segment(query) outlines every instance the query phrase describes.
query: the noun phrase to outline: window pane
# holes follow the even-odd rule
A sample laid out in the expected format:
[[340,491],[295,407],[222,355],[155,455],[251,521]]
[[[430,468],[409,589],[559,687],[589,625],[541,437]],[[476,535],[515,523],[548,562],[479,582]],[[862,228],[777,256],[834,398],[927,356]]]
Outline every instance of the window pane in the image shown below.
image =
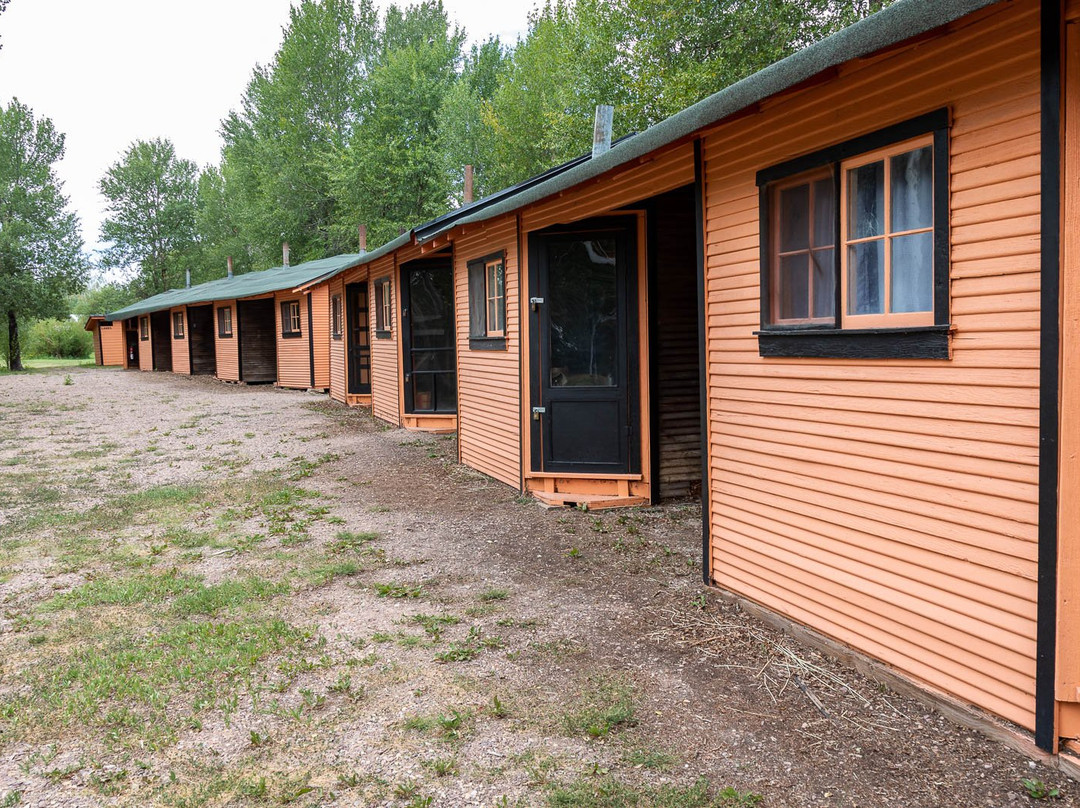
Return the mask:
[[456,410],[457,402],[456,373],[443,373],[434,375],[435,409],[440,412],[451,412]]
[[874,314],[884,313],[884,240],[878,240],[855,245],[849,247],[848,313],[853,315]]
[[818,247],[828,246],[834,244],[836,221],[834,183],[832,177],[814,182],[814,219],[813,246]]
[[894,238],[891,243],[891,308],[893,312],[925,312],[933,310],[933,232],[922,233]]
[[598,238],[591,240],[577,239],[551,242],[548,267],[548,279],[551,379],[551,386],[616,386],[618,382],[619,327],[616,258],[616,241],[612,238]]
[[801,185],[780,191],[780,214],[779,229],[780,251],[787,252],[805,249],[809,246],[808,242],[809,232],[809,185]]
[[823,250],[817,250],[812,253],[813,301],[813,318],[835,317],[835,250],[830,248]]
[[778,314],[780,320],[805,319],[809,316],[809,278],[808,267],[809,255],[805,253],[797,255],[780,258],[779,277]]
[[849,219],[848,226],[849,239],[858,239],[883,235],[884,189],[884,162],[882,161],[855,168],[848,172]]
[[433,411],[435,406],[434,393],[435,376],[432,374],[415,374],[412,376],[413,388],[413,404],[414,411]]
[[932,147],[927,147],[891,157],[891,231],[896,232],[931,227],[933,223],[933,166]]

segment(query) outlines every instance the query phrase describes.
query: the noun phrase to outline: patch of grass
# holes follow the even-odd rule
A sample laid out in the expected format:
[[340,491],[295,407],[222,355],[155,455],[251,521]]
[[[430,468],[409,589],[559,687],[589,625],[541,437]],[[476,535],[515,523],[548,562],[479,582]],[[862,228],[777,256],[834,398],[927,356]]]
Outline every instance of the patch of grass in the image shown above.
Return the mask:
[[1020,781],[1027,795],[1030,799],[1039,801],[1060,798],[1060,788],[1048,786],[1041,779],[1035,778],[1027,778]]
[[601,779],[580,779],[568,784],[559,785],[551,788],[546,796],[546,804],[551,808],[719,808],[723,806],[756,806],[762,799],[757,795],[741,795],[743,799],[756,799],[756,801],[733,802],[724,795],[729,789],[714,795],[707,780],[701,778],[688,788],[671,785],[635,787],[608,777]]
[[[264,659],[274,654],[298,655],[314,644],[313,633],[278,620],[246,619],[236,623],[185,621],[160,631],[133,637],[119,630],[100,634],[94,643],[86,643],[53,664],[29,667],[22,673],[23,691],[3,704],[0,713],[8,722],[5,735],[24,737],[74,724],[103,730],[110,743],[145,741],[151,746],[173,741],[177,730],[190,715],[225,703],[248,684]],[[172,702],[179,694],[189,697],[190,710]]]
[[676,763],[675,757],[662,750],[646,749],[629,750],[623,757],[623,761],[632,766],[660,770],[668,769]]
[[420,598],[422,594],[422,586],[419,585],[413,586],[397,583],[377,583],[372,586],[377,597],[386,597],[398,599]]
[[334,540],[329,544],[329,549],[333,552],[339,552],[337,553],[352,551],[357,552],[363,549],[366,544],[376,541],[379,537],[379,534],[372,532],[363,532],[339,531],[335,536]]
[[437,615],[415,614],[406,618],[407,622],[423,626],[426,632],[435,641],[439,640],[442,629],[445,627],[459,624],[462,621],[458,617],[448,614]]
[[509,591],[505,589],[493,588],[488,588],[478,596],[480,601],[486,603],[506,600],[509,596]]
[[593,738],[604,738],[617,728],[636,725],[632,686],[624,679],[616,676],[600,675],[591,677],[587,685],[582,691],[575,706],[562,717],[566,730],[573,735],[583,734]]
[[350,577],[364,572],[364,568],[355,562],[347,561],[319,565],[307,571],[305,575],[314,587],[321,587],[339,577]]
[[426,760],[422,762],[423,766],[431,771],[438,777],[454,776],[458,774],[458,767],[456,759],[452,757],[444,757],[431,760]]

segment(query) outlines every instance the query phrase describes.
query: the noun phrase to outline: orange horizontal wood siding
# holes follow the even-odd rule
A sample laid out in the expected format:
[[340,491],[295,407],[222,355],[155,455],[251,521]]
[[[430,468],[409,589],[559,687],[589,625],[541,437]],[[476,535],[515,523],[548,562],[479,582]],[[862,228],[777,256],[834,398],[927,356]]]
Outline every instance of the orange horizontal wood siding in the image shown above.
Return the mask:
[[[329,343],[329,377],[330,397],[343,403],[347,402],[347,380],[346,376],[347,346],[347,336],[343,333],[340,339],[335,339],[331,336]],[[326,283],[328,297],[340,296],[342,300],[342,324],[343,330],[348,327],[346,302],[344,294],[344,280],[342,276],[337,276]]]
[[[1037,2],[1028,1],[997,5],[909,46],[845,65],[825,84],[790,92],[761,104],[759,113],[713,128],[704,140],[705,178],[711,565],[714,582],[882,660],[907,675],[1033,730],[1034,716],[1038,469],[1039,259],[1039,55]],[[947,361],[763,359],[758,355],[759,295],[758,170],[945,106],[951,107],[951,306],[953,359]]]
[[[308,300],[306,295],[285,291],[274,294],[274,303],[277,351],[277,382],[278,386],[305,390],[311,387],[311,369],[309,335]],[[300,318],[300,336],[286,338],[282,336],[282,302],[299,302]]]
[[[490,224],[483,230],[454,241],[454,259],[458,369],[458,431],[461,462],[516,488],[521,486],[521,433],[520,290],[516,222],[515,217],[507,217]],[[470,350],[468,263],[498,252],[505,254],[505,291],[506,297],[505,350]]]
[[388,256],[371,263],[368,273],[372,284],[387,276],[391,281],[391,294],[393,298],[393,314],[387,338],[376,337],[376,310],[374,288],[369,283],[369,325],[371,336],[371,353],[372,411],[375,416],[394,425],[401,425],[401,401],[400,388],[401,382],[398,333],[400,315],[396,256]]
[[[144,315],[136,318],[136,325],[139,349],[139,369],[142,371],[153,371],[153,329],[149,326],[150,315]],[[147,339],[142,340],[142,326],[144,317],[147,323]]]
[[104,366],[125,366],[125,347],[124,322],[116,322],[110,325],[99,323],[95,328],[95,353],[100,352],[100,364]]
[[328,286],[324,284],[312,288],[307,298],[312,314],[311,318],[314,362],[314,389],[327,390],[330,385],[330,347],[331,335],[330,308]]
[[[240,381],[238,346],[239,342],[236,300],[215,301],[214,307],[213,333],[214,333],[216,357],[216,377],[222,380],[235,382]],[[219,316],[218,311],[222,308],[229,308],[231,312],[231,318],[233,333],[231,337],[222,337],[219,332]]]
[[[185,375],[190,375],[190,369],[189,332],[186,307],[178,307],[170,310],[169,319],[169,331],[172,342],[172,372]],[[183,319],[183,336],[178,338],[175,333],[174,321],[178,313]]]

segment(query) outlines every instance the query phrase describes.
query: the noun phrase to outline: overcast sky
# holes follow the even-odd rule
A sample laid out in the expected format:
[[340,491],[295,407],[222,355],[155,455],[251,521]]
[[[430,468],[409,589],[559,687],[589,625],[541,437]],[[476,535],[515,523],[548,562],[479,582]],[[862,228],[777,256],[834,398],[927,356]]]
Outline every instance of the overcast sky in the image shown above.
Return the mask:
[[[0,18],[0,101],[5,105],[15,96],[40,116],[48,116],[66,136],[66,157],[58,168],[73,207],[81,218],[87,247],[96,248],[104,203],[97,191],[98,179],[134,140],[168,136],[180,155],[203,165],[219,162],[220,150],[219,123],[231,108],[237,107],[255,64],[271,61],[288,20],[290,0],[186,0],[177,3],[158,0],[13,0]],[[528,11],[536,5],[535,0],[443,0],[451,18],[465,28],[471,42],[496,34],[505,42],[512,42],[525,31]]]

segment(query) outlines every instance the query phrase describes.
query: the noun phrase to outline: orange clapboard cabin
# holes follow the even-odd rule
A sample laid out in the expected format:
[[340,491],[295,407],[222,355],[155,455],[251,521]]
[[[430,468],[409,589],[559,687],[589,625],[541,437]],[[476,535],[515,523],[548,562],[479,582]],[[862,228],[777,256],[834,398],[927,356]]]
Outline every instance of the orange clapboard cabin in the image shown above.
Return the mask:
[[123,324],[107,321],[103,315],[93,315],[87,318],[84,328],[92,333],[93,338],[95,365],[125,367],[125,334]]
[[[594,158],[436,227],[425,226],[370,254],[352,276],[327,281],[330,297],[343,296],[348,320],[348,281],[368,282],[372,404],[379,418],[406,425],[410,354],[398,325],[416,312],[400,298],[418,260],[452,255],[454,271],[457,416],[462,461],[552,503],[629,504],[702,490],[705,580],[840,647],[871,657],[901,679],[916,683],[958,717],[991,714],[1006,722],[1005,739],[1021,748],[1071,752],[1080,732],[1080,499],[1075,447],[1080,445],[1080,361],[1075,336],[1080,308],[1079,229],[1071,173],[1080,169],[1079,4],[1028,0],[900,0],[888,9],[761,72]],[[342,339],[331,358],[333,395],[350,402],[350,356]]]
[[[224,278],[150,297],[108,316],[133,325],[134,340],[128,352],[142,369],[169,369],[182,374],[208,374],[229,381],[251,383],[276,383],[282,386],[327,389],[330,375],[329,326],[329,297],[322,291],[295,293],[291,290],[331,271],[350,266],[358,256],[347,255]],[[296,300],[302,313],[295,337],[282,331],[281,306]],[[290,318],[290,328],[297,324]]]

